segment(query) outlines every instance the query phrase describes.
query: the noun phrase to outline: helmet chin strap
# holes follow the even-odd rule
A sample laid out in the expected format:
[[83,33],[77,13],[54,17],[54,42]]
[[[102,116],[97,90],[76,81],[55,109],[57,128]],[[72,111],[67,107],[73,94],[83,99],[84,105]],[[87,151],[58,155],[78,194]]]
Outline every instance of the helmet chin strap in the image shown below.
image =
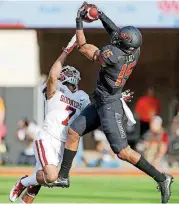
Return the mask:
[[71,83],[64,81],[66,82],[61,83],[67,86],[69,89],[68,85],[69,87],[69,85],[73,87],[73,91],[76,92],[78,89],[78,85],[75,85]]
[[116,31],[113,31],[110,36],[110,38],[111,44],[116,45],[120,42],[119,35],[120,34]]
[[76,87],[75,85],[73,90],[75,93],[78,89],[77,85]]

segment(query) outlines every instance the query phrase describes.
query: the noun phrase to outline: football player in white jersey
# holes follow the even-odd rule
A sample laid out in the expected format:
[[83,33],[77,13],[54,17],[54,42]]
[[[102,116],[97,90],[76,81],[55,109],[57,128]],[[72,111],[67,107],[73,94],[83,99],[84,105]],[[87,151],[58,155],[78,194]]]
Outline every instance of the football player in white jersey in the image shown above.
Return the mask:
[[67,128],[71,123],[90,102],[89,97],[84,91],[78,90],[78,85],[80,78],[80,72],[73,67],[69,66],[62,67],[66,58],[76,45],[76,34],[71,40],[60,56],[56,61],[52,67],[50,71],[48,79],[46,85],[46,113],[44,122],[41,129],[38,134],[36,139],[34,142],[34,149],[37,163],[36,164],[35,172],[30,176],[25,176],[19,179],[12,189],[10,193],[9,198],[11,202],[15,202],[20,195],[24,189],[29,188],[29,192],[31,192],[32,186],[37,186],[37,192],[40,188],[40,185],[45,185],[49,186],[53,182],[57,180],[58,176],[58,167],[60,164],[63,156],[64,148],[66,140],[66,132]]

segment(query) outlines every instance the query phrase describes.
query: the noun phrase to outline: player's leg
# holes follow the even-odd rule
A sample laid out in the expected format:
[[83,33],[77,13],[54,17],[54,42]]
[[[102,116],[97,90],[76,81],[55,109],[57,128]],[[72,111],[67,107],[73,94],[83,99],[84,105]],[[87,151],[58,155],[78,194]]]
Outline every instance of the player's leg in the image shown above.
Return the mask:
[[[36,185],[38,186],[29,186],[26,191],[21,198],[21,202],[24,203],[32,203],[35,198],[39,192],[39,191],[41,187],[41,185]],[[62,160],[64,151],[65,143],[65,142],[60,141],[54,138],[51,138],[51,142],[53,143],[53,148],[56,154],[55,158],[58,158],[58,164],[60,165]],[[36,167],[37,171],[40,169],[41,165],[37,165]]]
[[29,186],[22,196],[20,200],[20,203],[24,204],[28,204],[33,203],[33,202],[35,198],[39,192],[41,187],[41,185],[36,185],[38,186]]
[[[36,179],[36,168],[34,172],[32,175],[28,176],[24,176],[20,178],[12,188],[10,192],[9,198],[11,202],[15,202],[17,199],[25,189],[29,186],[34,185],[38,185],[38,183]],[[39,166],[37,161],[36,167]]]
[[[36,179],[36,172],[37,166],[39,170],[39,165],[37,161],[36,168],[33,174],[29,176],[25,176],[20,178],[13,187],[10,192],[9,198],[11,202],[15,202],[17,199],[25,189],[32,185],[38,185],[38,183]],[[41,166],[40,167],[41,169]]]
[[65,146],[65,147],[62,164],[61,163],[61,168],[59,174],[60,179],[61,183],[59,183],[59,186],[64,187],[66,187],[68,182],[65,181],[68,179],[70,168],[71,170],[72,163],[77,151],[80,137],[81,136],[87,133],[92,131],[100,126],[100,122],[98,114],[94,105],[89,105],[73,122],[71,126],[68,130],[67,140]]
[[[21,198],[20,203],[26,204],[33,203],[33,202],[35,198],[39,192],[41,187],[41,185],[37,185],[35,186],[29,186]],[[60,165],[63,158],[64,149],[65,145],[65,142],[59,141],[54,141],[56,144],[56,149],[54,146],[58,159],[58,164]],[[36,166],[37,170],[39,169],[38,165],[37,167]],[[54,140],[56,140],[55,138]]]
[[[35,141],[35,145],[36,147],[34,148],[35,154],[37,157],[36,159],[39,161],[40,165],[38,166],[36,166],[37,171],[36,174],[36,179],[39,185],[33,186],[29,186],[27,189],[27,190],[21,198],[21,203],[32,203],[39,191],[41,187],[41,185],[45,185],[50,186],[50,184],[57,180],[58,176],[58,170],[57,166],[59,162],[58,161],[58,154],[55,152],[58,152],[55,148],[58,144],[60,147],[61,141],[59,141],[55,140],[55,145],[52,143],[53,139],[52,137],[51,141],[46,141],[48,142],[41,140]],[[26,184],[26,182],[22,181],[22,182]]]
[[42,167],[39,161],[37,160],[36,159],[37,163],[36,161],[36,166],[33,174],[29,176],[24,176],[20,178],[12,188],[10,192],[9,198],[11,202],[15,202],[17,199],[26,188],[31,185],[38,185],[38,183],[36,179],[36,174],[37,170],[42,168]]
[[56,180],[58,176],[58,167],[57,169],[58,161],[58,155],[55,154],[55,146],[61,141],[55,141],[55,144],[53,144],[53,140],[49,138],[51,136],[47,135],[44,135],[47,133],[41,132],[38,136],[37,140],[35,140],[33,145],[35,156],[37,162],[36,165],[36,169],[35,173],[31,176],[25,178],[21,180],[21,183],[26,187],[33,185],[42,184],[47,184],[52,182]]
[[25,178],[21,180],[21,183],[26,187],[30,186],[31,185],[35,185],[39,184],[48,185],[48,183],[50,183],[56,180],[58,176],[58,169],[57,167],[58,163],[58,159],[56,155],[55,156],[54,144],[52,144],[52,140],[48,139],[49,135],[46,136],[47,139],[39,139],[35,141],[34,142],[34,149],[35,157],[37,162],[36,167],[36,172],[30,177]]
[[57,165],[51,164],[49,164],[45,166],[44,165],[43,169],[39,169],[37,172],[30,176],[21,178],[20,181],[21,185],[26,188],[29,186],[34,185],[39,185],[37,184],[43,185],[47,185],[47,187],[51,183],[57,180],[58,176],[58,170]]
[[100,107],[98,110],[98,113],[100,117],[103,130],[108,140],[113,151],[120,159],[128,162],[132,164],[139,169],[144,172],[155,180],[158,184],[161,191],[162,197],[162,202],[164,203],[168,202],[168,200],[170,196],[170,186],[172,182],[173,177],[169,175],[161,173],[153,166],[143,157],[137,152],[130,148],[129,144],[128,146],[126,131],[124,127],[124,122],[125,116],[122,105],[120,101],[117,101]]
[[[38,184],[44,185],[48,185],[53,182],[57,180],[58,176],[58,158],[56,154],[55,147],[56,144],[54,144],[53,145],[52,140],[45,139],[35,140],[35,149],[34,147],[35,154],[37,158],[36,159],[41,162],[40,163],[42,167],[36,173],[36,179]],[[61,141],[56,141],[56,143],[60,142]],[[48,137],[50,136],[48,135],[47,135]]]
[[58,176],[58,167],[57,169],[58,163],[58,158],[55,153],[53,148],[53,144],[51,144],[51,140],[45,140],[39,139],[34,142],[34,151],[37,163],[38,169],[38,171],[36,166],[36,171],[30,176],[26,176],[19,179],[13,187],[10,193],[9,200],[14,203],[21,194],[28,186],[41,184],[48,185],[53,182],[57,180]]

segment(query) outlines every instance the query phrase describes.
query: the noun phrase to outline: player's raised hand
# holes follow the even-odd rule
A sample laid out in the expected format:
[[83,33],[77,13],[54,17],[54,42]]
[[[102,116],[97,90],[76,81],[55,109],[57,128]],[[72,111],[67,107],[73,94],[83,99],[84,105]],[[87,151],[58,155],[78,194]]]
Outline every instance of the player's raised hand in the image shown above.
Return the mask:
[[89,23],[99,19],[98,15],[98,11],[96,6],[93,4],[89,4],[86,2],[84,2],[80,8],[79,7],[77,14],[77,18],[75,19],[81,19],[86,22]]
[[88,4],[86,1],[84,1],[81,7],[78,9],[77,14],[77,19],[78,19],[85,15],[86,13],[85,9]]
[[76,41],[76,33],[72,38],[68,44],[64,49],[63,47],[63,51],[67,53],[68,54],[70,54],[74,48],[74,46],[75,48],[77,44]]
[[82,30],[83,28],[83,26],[82,17],[86,14],[86,10],[85,9],[87,5],[87,2],[84,2],[80,8],[79,8],[77,12],[76,23],[76,29],[78,30]]
[[131,102],[132,98],[133,98],[134,92],[131,92],[129,88],[128,90],[127,90],[123,92],[122,93],[122,98],[123,98],[125,102]]

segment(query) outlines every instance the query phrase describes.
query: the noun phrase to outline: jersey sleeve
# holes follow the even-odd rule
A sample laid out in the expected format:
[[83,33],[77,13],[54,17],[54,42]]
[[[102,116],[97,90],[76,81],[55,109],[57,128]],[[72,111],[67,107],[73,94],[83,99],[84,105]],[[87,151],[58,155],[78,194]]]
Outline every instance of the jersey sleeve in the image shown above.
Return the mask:
[[62,86],[62,84],[60,80],[58,80],[57,85],[57,89],[60,90]]
[[84,110],[91,102],[89,96],[89,95],[82,91],[81,92],[81,96],[80,100],[82,101],[82,105],[81,110]]
[[89,95],[84,102],[82,108],[83,111],[91,102],[89,98]]
[[[46,98],[47,84],[47,83],[48,82],[44,82],[41,86],[41,89],[43,96],[44,94],[45,100]],[[60,90],[62,86],[62,83],[58,80],[57,84],[58,82],[57,86],[57,89]]]
[[118,63],[118,56],[120,55],[118,50],[119,49],[115,47],[110,45],[109,45],[102,47],[102,48],[100,52],[100,55],[102,59],[105,63],[105,64],[109,65],[113,65]]

